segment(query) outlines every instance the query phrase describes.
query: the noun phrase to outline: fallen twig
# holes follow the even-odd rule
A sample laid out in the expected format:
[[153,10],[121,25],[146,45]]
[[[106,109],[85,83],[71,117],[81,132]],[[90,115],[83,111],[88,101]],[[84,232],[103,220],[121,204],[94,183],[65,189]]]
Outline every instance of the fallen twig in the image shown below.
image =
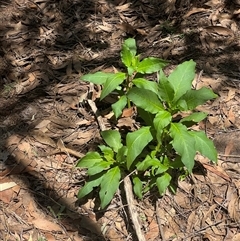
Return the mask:
[[141,226],[139,222],[138,215],[136,208],[136,206],[134,203],[134,196],[133,196],[131,180],[130,180],[129,176],[126,176],[124,179],[124,187],[127,201],[129,212],[130,215],[135,229],[136,233],[137,236],[139,241],[144,241],[146,240],[144,235],[141,229]]
[[[129,212],[130,215],[132,220],[135,231],[139,241],[144,241],[146,240],[144,235],[141,229],[141,225],[140,225],[137,212],[136,207],[134,203],[134,196],[133,196],[131,180],[130,180],[129,176],[126,176],[123,181],[124,181],[124,187],[127,201]],[[99,126],[101,131],[105,130],[107,129],[104,124],[102,117],[98,114],[98,110],[95,104],[95,102],[89,99],[87,101],[92,110],[95,115]]]

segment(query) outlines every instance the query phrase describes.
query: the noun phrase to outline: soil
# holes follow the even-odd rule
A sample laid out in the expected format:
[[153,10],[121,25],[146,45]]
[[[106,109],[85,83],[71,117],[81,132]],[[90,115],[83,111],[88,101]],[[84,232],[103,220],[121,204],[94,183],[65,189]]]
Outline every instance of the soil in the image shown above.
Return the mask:
[[[195,128],[205,130],[210,139],[214,140],[218,153],[218,164],[214,165],[200,155],[196,157],[196,167],[191,175],[178,183],[176,195],[168,192],[162,198],[156,193],[146,194],[142,200],[133,200],[145,238],[150,241],[163,240],[198,240],[221,241],[240,240],[240,206],[239,197],[240,149],[238,145],[240,138],[240,106],[240,66],[240,2],[223,0],[198,1],[194,0],[160,0],[156,1],[106,0],[90,1],[72,0],[13,0],[0,1],[0,161],[0,240],[9,241],[20,240],[47,241],[62,240],[76,241],[87,240],[125,240],[132,241],[137,240],[133,223],[129,216],[126,201],[121,193],[117,193],[109,206],[104,210],[99,209],[99,201],[95,193],[82,200],[78,200],[77,193],[84,184],[87,177],[85,170],[75,168],[77,161],[89,151],[95,150],[101,141],[99,124],[91,107],[86,100],[92,87],[86,82],[80,80],[83,74],[99,71],[112,71],[123,68],[119,55],[123,41],[129,37],[135,37],[141,57],[152,56],[170,60],[170,66],[164,71],[168,72],[183,61],[193,59],[197,64],[195,87],[207,86],[218,94],[218,98],[198,108],[208,113],[207,119]],[[108,103],[101,106],[98,102],[101,87],[95,87],[93,91],[92,100],[96,101],[98,109],[107,128],[111,127],[109,116]],[[129,118],[121,121],[131,127],[133,120]]]

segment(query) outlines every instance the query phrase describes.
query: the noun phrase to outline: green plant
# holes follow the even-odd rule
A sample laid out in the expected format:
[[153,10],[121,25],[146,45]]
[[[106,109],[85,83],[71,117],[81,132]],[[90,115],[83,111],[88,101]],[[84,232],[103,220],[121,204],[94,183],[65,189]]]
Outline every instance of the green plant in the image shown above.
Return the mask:
[[[127,133],[126,139],[119,130],[110,130],[102,131],[101,135],[106,144],[99,146],[100,152],[89,152],[78,162],[77,167],[86,168],[89,179],[85,185],[78,193],[78,197],[81,198],[92,192],[94,188],[99,187],[99,194],[102,208],[109,204],[119,186],[120,182],[126,175],[130,175],[132,180],[134,193],[140,198],[148,191],[156,186],[161,196],[163,195],[167,188],[172,186],[171,182],[175,170],[182,175],[186,175],[192,172],[195,162],[194,158],[197,152],[207,157],[215,163],[217,160],[217,153],[213,143],[202,131],[195,131],[190,128],[208,116],[206,113],[194,111],[197,106],[203,104],[208,100],[218,97],[209,89],[204,87],[197,90],[192,88],[192,84],[195,74],[195,62],[191,60],[178,65],[168,77],[161,69],[168,63],[158,58],[151,57],[140,60],[140,56],[136,54],[137,52],[135,40],[131,38],[125,41],[122,47],[121,56],[121,60],[127,69],[126,73],[122,72],[112,73],[96,72],[98,73],[83,75],[82,80],[89,81],[93,83],[103,85],[100,100],[101,100],[114,91],[118,94],[119,99],[111,106],[117,119],[120,117],[124,108],[134,105],[137,109],[137,115],[141,120],[141,126],[138,130]],[[151,74],[157,73],[157,81],[149,80],[145,78],[145,74]]]

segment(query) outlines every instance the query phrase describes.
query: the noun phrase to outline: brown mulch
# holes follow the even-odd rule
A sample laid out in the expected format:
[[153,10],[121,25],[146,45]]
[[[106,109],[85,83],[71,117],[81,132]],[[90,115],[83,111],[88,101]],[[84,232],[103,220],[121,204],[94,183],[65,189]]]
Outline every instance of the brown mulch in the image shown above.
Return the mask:
[[[74,168],[79,158],[97,146],[101,142],[99,125],[92,110],[86,101],[90,88],[88,83],[80,81],[81,75],[99,70],[113,71],[113,66],[118,69],[122,68],[119,57],[122,42],[129,37],[135,37],[142,56],[154,56],[170,60],[171,65],[167,71],[183,61],[191,59],[197,62],[197,71],[195,87],[207,86],[213,89],[219,96],[216,100],[198,108],[209,113],[207,120],[199,124],[198,128],[206,131],[210,138],[214,139],[219,155],[218,165],[214,166],[201,156],[196,157],[196,167],[192,175],[179,182],[176,195],[168,192],[161,199],[156,193],[146,194],[142,200],[134,200],[139,216],[139,221],[146,240],[198,240],[221,241],[240,240],[240,208],[239,197],[240,149],[238,144],[240,139],[240,106],[240,92],[239,88],[240,78],[240,2],[223,0],[198,1],[168,0],[143,0],[139,1],[121,0],[78,1],[74,0],[14,0],[0,1],[0,193],[0,240],[9,241],[17,240],[40,241],[67,240],[71,241],[92,240],[137,240],[132,222],[127,211],[127,204],[119,191],[106,210],[100,210],[98,197],[94,194],[83,200],[78,200],[76,196],[86,179],[86,171]],[[100,89],[95,88],[93,95],[106,126],[110,127],[108,103],[99,106],[98,100]],[[131,126],[131,118],[121,120]]]

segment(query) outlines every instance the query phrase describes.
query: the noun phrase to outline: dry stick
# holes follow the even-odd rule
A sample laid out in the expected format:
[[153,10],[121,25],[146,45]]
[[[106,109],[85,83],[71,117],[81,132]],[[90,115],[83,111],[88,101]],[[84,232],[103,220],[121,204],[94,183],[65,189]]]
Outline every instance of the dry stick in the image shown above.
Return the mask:
[[[134,204],[134,197],[133,195],[131,182],[129,176],[126,176],[124,179],[124,185],[125,193],[127,201],[129,211],[135,230],[135,231],[139,241],[146,241],[145,237],[141,229],[141,225],[140,225],[137,212],[136,207]],[[94,113],[97,119],[101,131],[106,130],[102,117],[97,113],[98,111],[94,101],[88,99],[87,101],[89,105]]]
[[156,210],[157,220],[159,228],[160,233],[162,240],[163,241],[165,241],[165,237],[162,227],[161,221],[161,217],[159,215],[160,211],[159,202],[159,201],[160,200],[156,201]]
[[134,204],[134,196],[133,196],[131,180],[130,180],[129,176],[126,176],[124,179],[124,185],[125,193],[128,205],[129,212],[135,229],[135,231],[139,241],[144,241],[146,240],[144,235],[141,229],[141,226],[139,222],[138,214],[136,208],[136,207]]

